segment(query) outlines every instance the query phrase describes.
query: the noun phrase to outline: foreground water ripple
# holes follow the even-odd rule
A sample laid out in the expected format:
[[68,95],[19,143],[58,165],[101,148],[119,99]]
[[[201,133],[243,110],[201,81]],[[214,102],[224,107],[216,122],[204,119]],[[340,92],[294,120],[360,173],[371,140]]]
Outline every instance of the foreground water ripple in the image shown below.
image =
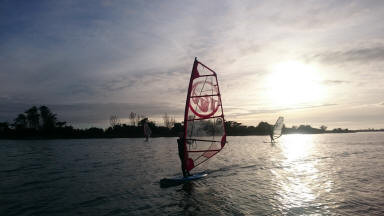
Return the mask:
[[276,145],[265,143],[267,137],[254,136],[244,137],[228,137],[229,142],[222,152],[194,171],[209,173],[207,178],[174,187],[160,188],[159,182],[161,178],[181,175],[176,142],[176,138],[156,138],[146,142],[142,139],[99,139],[77,140],[44,140],[22,141],[0,140],[0,215],[193,215],[384,215],[384,133],[357,133],[351,134],[297,135],[284,135]]

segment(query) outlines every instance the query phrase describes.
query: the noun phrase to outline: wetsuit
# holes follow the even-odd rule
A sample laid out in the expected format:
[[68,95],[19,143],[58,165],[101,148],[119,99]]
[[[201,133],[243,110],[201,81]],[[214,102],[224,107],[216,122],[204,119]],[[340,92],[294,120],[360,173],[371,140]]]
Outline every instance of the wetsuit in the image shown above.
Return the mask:
[[178,149],[179,155],[181,162],[181,167],[183,175],[184,178],[190,175],[187,169],[186,170],[186,165],[184,159],[184,147],[183,138],[180,138],[177,140],[178,144]]
[[271,143],[274,143],[273,133],[273,129],[271,130],[269,136],[270,134]]

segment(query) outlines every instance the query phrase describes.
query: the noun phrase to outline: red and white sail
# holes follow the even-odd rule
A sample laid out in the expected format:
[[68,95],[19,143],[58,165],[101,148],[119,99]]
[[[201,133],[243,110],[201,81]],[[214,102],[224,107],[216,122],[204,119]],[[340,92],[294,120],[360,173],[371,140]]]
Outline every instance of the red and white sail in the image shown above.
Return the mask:
[[226,142],[226,138],[225,123],[222,102],[216,72],[214,71],[195,59],[193,66],[189,84],[185,110],[184,123],[185,134],[184,143],[185,150],[184,159],[188,170],[190,170],[204,162],[216,154],[223,148]]

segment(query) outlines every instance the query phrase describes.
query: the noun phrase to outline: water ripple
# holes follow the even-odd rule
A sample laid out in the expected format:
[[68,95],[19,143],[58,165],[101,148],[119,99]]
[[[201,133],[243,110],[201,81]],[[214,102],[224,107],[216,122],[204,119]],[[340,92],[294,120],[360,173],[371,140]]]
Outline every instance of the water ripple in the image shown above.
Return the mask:
[[228,137],[229,143],[222,152],[195,170],[195,172],[206,172],[209,176],[198,181],[169,188],[159,188],[159,180],[165,177],[180,176],[180,164],[177,153],[176,138],[157,138],[146,142],[142,139],[49,140],[39,141],[7,141],[0,145],[0,204],[0,215],[196,215],[384,215],[384,184],[384,140],[384,133],[356,133],[358,134],[301,135],[283,136],[277,145],[264,144],[265,137]]

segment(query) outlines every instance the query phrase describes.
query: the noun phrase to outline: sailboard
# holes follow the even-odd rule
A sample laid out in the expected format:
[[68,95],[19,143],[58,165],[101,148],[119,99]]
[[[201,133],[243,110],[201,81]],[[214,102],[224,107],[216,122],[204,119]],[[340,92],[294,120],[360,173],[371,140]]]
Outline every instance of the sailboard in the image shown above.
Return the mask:
[[282,131],[284,123],[284,117],[282,117],[280,116],[277,120],[273,128],[272,132],[272,136],[271,137],[273,142],[276,138],[277,139],[282,136]]
[[160,186],[164,188],[167,187],[175,186],[188,182],[200,179],[205,177],[209,174],[205,173],[198,173],[191,176],[185,177],[183,177],[165,178],[160,180]]
[[217,76],[216,72],[200,62],[195,58],[190,78],[186,101],[184,119],[184,161],[186,165],[186,169],[190,171],[214,156],[215,155],[222,150],[226,143],[226,135],[224,114]]

